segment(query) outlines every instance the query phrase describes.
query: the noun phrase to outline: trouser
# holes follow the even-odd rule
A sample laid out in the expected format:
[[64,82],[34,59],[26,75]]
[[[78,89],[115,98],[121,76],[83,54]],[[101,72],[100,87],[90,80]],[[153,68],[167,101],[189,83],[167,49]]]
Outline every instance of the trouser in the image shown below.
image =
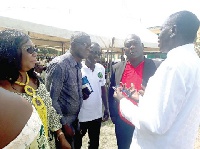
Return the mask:
[[88,149],[98,149],[99,145],[99,140],[101,124],[102,118],[98,118],[100,119],[91,120],[93,121],[84,122],[80,122],[80,133],[76,133],[75,136],[75,149],[81,149],[82,143],[82,138],[87,132],[88,131],[89,140],[88,145]]
[[[71,146],[71,149],[75,149],[75,136],[69,137],[71,136],[67,136],[65,133],[65,130],[63,126],[62,128],[62,132],[63,130],[66,139]],[[70,126],[75,132],[76,133],[74,134],[79,133],[80,128],[79,123],[77,118]],[[59,149],[60,149],[59,143],[56,139],[56,148]]]
[[129,149],[130,147],[131,141],[132,143],[132,138],[135,127],[134,126],[130,125],[125,122],[119,117],[117,117],[115,124],[115,132],[117,140],[118,149]]

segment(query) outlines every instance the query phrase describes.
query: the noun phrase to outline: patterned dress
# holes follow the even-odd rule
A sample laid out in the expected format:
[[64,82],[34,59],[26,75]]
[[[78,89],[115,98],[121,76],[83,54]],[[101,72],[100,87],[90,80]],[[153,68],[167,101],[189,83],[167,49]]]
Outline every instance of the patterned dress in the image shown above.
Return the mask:
[[[47,116],[48,132],[48,138],[49,144],[51,149],[55,149],[56,148],[55,143],[55,137],[53,133],[55,131],[62,128],[62,126],[60,122],[61,117],[56,111],[53,107],[52,104],[52,100],[49,93],[46,89],[45,85],[40,82],[40,84],[37,90],[36,91],[36,95],[43,99],[45,106],[46,104],[47,110]],[[20,95],[26,99],[32,104],[32,98],[34,98],[26,93],[18,93],[16,94]]]
[[31,115],[31,116],[26,124],[18,136],[5,147],[2,149],[48,149],[50,148],[49,145],[47,138],[45,137],[44,128],[41,121],[39,116],[37,112],[33,106],[33,111]]

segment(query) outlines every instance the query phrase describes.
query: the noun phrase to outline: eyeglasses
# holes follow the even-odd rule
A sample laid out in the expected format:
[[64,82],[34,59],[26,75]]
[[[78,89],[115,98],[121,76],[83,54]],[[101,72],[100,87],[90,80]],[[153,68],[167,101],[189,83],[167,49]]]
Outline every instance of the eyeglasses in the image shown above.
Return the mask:
[[84,46],[85,48],[90,49],[91,44],[90,44],[83,42],[74,41],[74,42]]
[[92,54],[100,56],[101,54],[101,52],[99,51],[90,51],[91,54],[92,52]]
[[140,43],[135,42],[135,43],[128,42],[130,43],[126,43],[125,46],[125,48],[130,49],[132,46],[136,46]]
[[124,47],[125,45],[125,49],[129,49],[133,46],[136,46],[141,43],[138,42],[129,42],[125,43]]
[[28,49],[23,48],[30,54],[33,54],[35,51],[37,54],[38,50],[38,49],[32,46],[30,47],[26,48]]

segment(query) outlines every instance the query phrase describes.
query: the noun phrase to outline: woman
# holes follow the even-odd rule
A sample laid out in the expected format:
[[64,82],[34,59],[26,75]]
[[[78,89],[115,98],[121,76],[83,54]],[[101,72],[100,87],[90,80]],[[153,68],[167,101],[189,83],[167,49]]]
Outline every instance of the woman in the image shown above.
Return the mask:
[[[14,92],[23,97],[33,105],[37,111],[38,115],[39,115],[43,125],[45,134],[42,138],[48,138],[49,144],[51,148],[55,149],[55,139],[54,135],[55,133],[60,144],[61,148],[71,148],[69,144],[66,140],[61,129],[62,125],[60,123],[60,117],[52,106],[52,102],[48,92],[43,84],[39,80],[34,70],[35,63],[37,62],[36,57],[37,59],[37,49],[35,49],[33,44],[29,36],[19,31],[15,30],[5,30],[0,32],[0,70],[1,68],[0,75],[0,86],[9,91]],[[38,148],[42,145],[38,142]]]
[[0,127],[0,137],[1,139],[0,144],[0,148],[7,149],[11,149],[16,148],[14,149],[32,148],[30,149],[35,148],[36,142],[41,140],[42,141],[43,141],[42,145],[43,145],[48,149],[49,147],[48,142],[46,138],[40,139],[44,135],[44,131],[43,126],[38,114],[34,107],[23,98],[18,95],[17,95],[2,88],[0,88],[0,122],[1,120]]

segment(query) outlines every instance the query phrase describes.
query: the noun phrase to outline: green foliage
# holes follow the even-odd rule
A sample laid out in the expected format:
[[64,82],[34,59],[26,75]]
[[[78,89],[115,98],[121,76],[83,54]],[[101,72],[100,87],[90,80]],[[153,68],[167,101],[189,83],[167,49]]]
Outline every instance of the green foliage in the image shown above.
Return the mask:
[[58,53],[58,51],[52,48],[39,48],[39,49],[38,53],[46,56],[47,55],[55,55],[53,54],[57,55]]

